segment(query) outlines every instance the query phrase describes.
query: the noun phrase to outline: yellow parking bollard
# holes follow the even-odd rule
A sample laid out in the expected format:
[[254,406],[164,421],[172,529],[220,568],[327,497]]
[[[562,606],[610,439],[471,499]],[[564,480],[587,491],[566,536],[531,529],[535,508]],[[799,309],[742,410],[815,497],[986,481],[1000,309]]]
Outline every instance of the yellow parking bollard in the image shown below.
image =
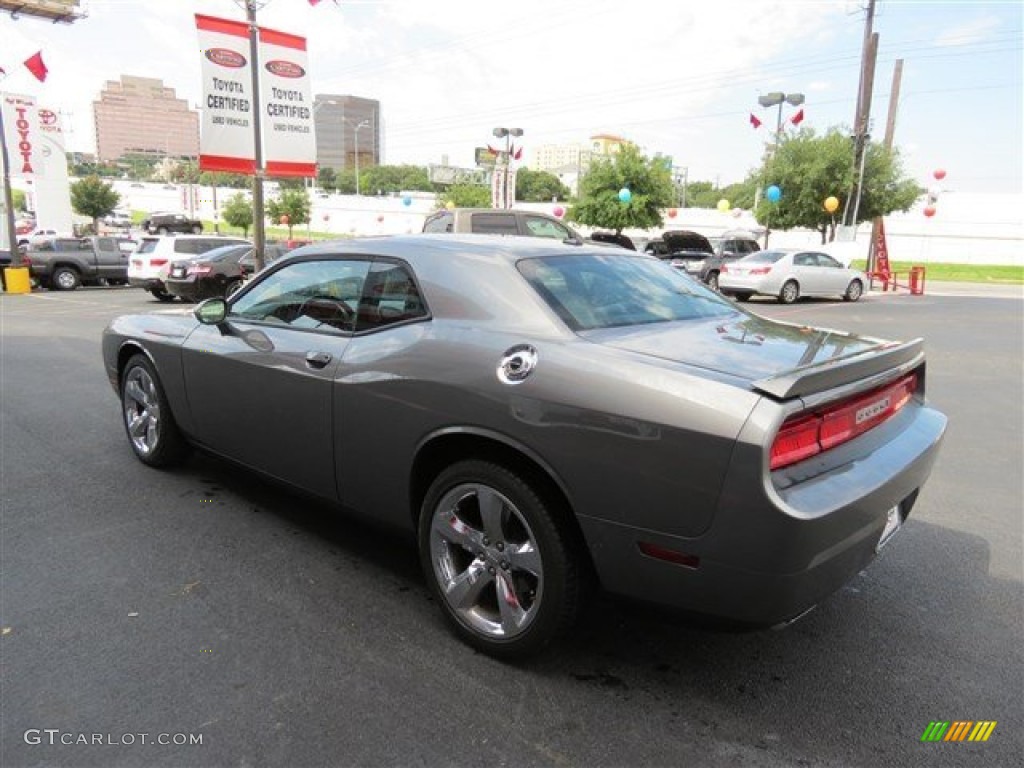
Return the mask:
[[8,267],[4,269],[4,275],[6,288],[6,292],[12,294],[22,294],[31,292],[30,271],[28,267]]

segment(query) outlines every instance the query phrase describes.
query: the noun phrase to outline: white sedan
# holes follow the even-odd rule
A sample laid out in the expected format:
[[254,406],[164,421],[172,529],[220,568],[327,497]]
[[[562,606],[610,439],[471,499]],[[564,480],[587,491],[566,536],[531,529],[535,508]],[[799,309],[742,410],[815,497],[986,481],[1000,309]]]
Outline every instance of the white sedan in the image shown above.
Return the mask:
[[865,274],[859,270],[845,267],[833,257],[822,252],[797,249],[772,249],[758,252],[723,265],[719,277],[719,289],[723,294],[734,296],[742,302],[754,295],[775,296],[782,303],[792,303],[802,296],[815,297],[841,296],[845,301],[857,301],[862,295],[867,282]]

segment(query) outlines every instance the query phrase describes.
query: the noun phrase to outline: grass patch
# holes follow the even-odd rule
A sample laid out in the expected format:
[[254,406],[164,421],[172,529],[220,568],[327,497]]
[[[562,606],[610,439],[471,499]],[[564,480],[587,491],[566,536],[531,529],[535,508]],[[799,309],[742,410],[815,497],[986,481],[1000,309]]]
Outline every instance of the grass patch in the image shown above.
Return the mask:
[[[947,281],[1013,285],[1024,284],[1024,267],[1016,266],[959,264],[947,263],[928,263],[919,265],[926,267],[926,281]],[[890,263],[891,270],[900,274],[901,278],[906,276],[915,262],[896,261]],[[865,260],[854,260],[850,266],[863,270],[866,266]]]

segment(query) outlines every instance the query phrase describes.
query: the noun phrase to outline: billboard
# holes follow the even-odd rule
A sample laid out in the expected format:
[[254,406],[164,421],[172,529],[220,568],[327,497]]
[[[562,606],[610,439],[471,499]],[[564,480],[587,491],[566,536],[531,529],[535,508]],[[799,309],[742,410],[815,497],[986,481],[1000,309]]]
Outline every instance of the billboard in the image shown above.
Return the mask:
[[0,0],[0,11],[6,11],[16,18],[20,16],[40,18],[56,22],[72,22],[80,18],[84,17],[85,13],[80,8],[80,0]]
[[316,151],[311,91],[305,38],[264,28],[260,29],[259,60],[260,104],[254,105],[248,24],[195,14],[201,57],[203,102],[200,145],[200,169],[247,174],[255,173],[255,108],[260,110],[263,162],[268,175],[314,177],[316,173]]

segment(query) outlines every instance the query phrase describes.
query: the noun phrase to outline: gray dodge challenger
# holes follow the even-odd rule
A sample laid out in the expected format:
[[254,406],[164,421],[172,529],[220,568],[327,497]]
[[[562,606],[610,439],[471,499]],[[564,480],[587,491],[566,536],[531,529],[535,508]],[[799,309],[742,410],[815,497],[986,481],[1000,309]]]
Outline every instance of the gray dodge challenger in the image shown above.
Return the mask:
[[571,628],[589,588],[755,626],[774,626],[797,619],[865,567],[905,521],[935,461],[947,420],[926,402],[926,363],[921,339],[902,343],[764,320],[649,255],[594,245],[571,245],[534,238],[430,234],[353,240],[303,247],[277,262],[228,299],[209,299],[187,314],[148,314],[117,317],[103,333],[103,357],[133,452],[147,466],[172,467],[193,445],[350,511],[415,533],[426,578],[451,626],[468,644],[498,657],[519,657],[535,653]]

